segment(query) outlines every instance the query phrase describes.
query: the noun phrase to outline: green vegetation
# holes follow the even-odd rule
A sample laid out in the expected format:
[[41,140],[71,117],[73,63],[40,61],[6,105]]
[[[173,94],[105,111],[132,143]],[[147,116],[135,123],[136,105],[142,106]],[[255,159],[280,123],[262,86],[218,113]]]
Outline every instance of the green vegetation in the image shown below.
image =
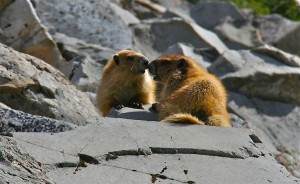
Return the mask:
[[[295,0],[217,0],[224,2],[224,1],[231,2],[235,4],[240,8],[249,8],[253,10],[259,15],[265,15],[273,13],[276,13],[281,15],[292,20],[300,20],[300,8],[297,4]],[[188,0],[189,2],[194,3],[195,3],[202,0]]]

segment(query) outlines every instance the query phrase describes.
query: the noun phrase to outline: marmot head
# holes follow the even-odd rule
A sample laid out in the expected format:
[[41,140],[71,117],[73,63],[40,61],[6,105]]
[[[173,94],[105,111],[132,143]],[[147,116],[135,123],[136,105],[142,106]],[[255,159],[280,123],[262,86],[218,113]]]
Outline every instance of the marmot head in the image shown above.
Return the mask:
[[159,81],[163,83],[167,82],[170,78],[170,77],[174,78],[178,77],[182,78],[182,76],[186,73],[188,65],[189,65],[189,60],[187,57],[178,55],[173,55],[175,56],[167,56],[156,59],[151,62],[148,67],[151,74],[154,75],[154,80]]
[[143,74],[148,67],[149,61],[145,56],[137,52],[130,50],[124,50],[120,51],[116,54],[113,56],[113,60],[116,66],[123,70],[131,72]]

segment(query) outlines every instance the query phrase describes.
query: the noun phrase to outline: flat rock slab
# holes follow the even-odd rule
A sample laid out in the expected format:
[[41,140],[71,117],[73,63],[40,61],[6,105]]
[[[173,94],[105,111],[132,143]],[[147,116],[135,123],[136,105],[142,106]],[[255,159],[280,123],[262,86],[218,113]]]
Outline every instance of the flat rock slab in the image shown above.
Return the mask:
[[[293,177],[271,157],[255,135],[249,129],[225,128],[191,125],[187,126],[153,121],[142,121],[114,118],[101,118],[83,127],[79,127],[73,131],[52,134],[44,133],[13,133],[13,138],[17,143],[21,152],[28,154],[47,167],[52,166],[47,172],[47,176],[59,183],[100,183],[120,183],[149,183],[153,183],[157,180],[167,183],[197,183],[201,181],[207,183],[236,183],[240,181],[250,181],[248,183],[267,183],[271,182],[286,183],[297,183]],[[73,174],[78,160],[78,153],[87,157],[84,161],[97,163],[98,165],[89,164]]]

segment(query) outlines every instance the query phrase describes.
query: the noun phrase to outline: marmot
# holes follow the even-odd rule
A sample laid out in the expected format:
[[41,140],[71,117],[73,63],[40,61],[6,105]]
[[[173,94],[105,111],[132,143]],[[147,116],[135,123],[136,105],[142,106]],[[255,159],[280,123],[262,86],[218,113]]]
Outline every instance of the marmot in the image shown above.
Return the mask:
[[149,72],[154,75],[154,80],[163,84],[163,86],[160,96],[159,102],[151,106],[158,112],[159,120],[167,122],[190,123],[205,125],[231,127],[231,124],[229,119],[229,115],[227,111],[227,95],[224,87],[219,79],[214,75],[209,73],[202,68],[191,58],[179,55],[172,56],[161,57],[149,63]]
[[142,108],[142,104],[150,104],[154,102],[155,98],[155,83],[152,79],[147,69],[149,61],[145,56],[137,52],[130,50],[122,50],[115,54],[106,65],[103,72],[102,78],[99,85],[97,93],[97,104],[99,109],[103,116],[107,116],[113,106],[114,108],[120,109],[125,106],[136,108]]

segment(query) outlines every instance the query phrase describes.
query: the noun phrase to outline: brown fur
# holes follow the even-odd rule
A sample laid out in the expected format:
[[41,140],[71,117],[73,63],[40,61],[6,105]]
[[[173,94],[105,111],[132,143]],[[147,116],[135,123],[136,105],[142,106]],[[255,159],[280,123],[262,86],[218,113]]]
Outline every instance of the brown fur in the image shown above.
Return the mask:
[[137,108],[141,107],[142,104],[149,104],[154,102],[155,98],[154,94],[155,88],[155,84],[149,75],[148,71],[145,71],[148,65],[148,59],[141,54],[130,50],[123,50],[114,55],[113,57],[106,65],[100,83],[97,94],[97,105],[103,116],[107,116],[111,108],[114,107],[121,108],[123,105],[131,107],[138,106]]
[[153,106],[158,112],[160,120],[168,122],[191,123],[202,125],[207,124],[207,125],[216,126],[231,127],[229,116],[226,108],[227,100],[227,95],[224,87],[219,79],[215,76],[202,69],[194,60],[188,57],[178,55],[176,56],[166,56],[155,60],[150,63],[149,68],[150,72],[155,75],[154,79],[163,84],[163,88],[159,96],[160,96],[159,102]]

